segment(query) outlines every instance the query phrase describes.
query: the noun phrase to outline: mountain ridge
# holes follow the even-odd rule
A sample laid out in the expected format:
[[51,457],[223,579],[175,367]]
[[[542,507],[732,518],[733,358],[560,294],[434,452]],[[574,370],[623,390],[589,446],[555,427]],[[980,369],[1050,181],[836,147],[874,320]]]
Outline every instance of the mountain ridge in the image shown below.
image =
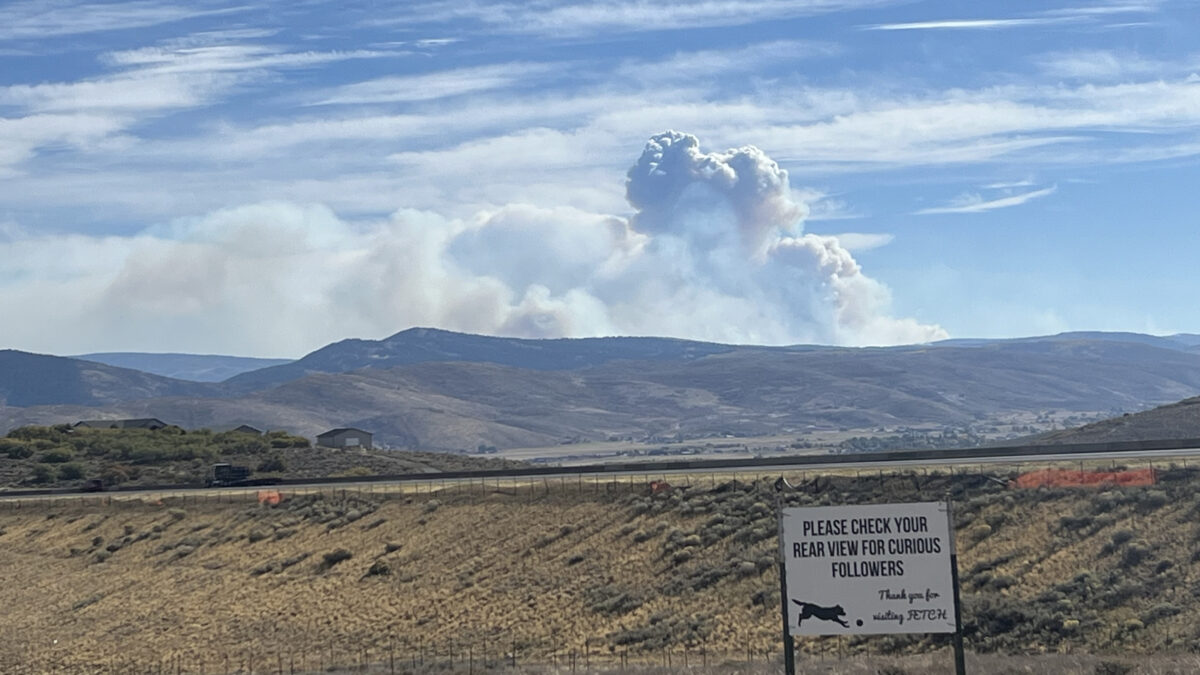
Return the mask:
[[801,433],[803,429],[868,429],[905,426],[956,427],[990,423],[1011,414],[1037,413],[1051,409],[1090,414],[1138,409],[1200,395],[1200,355],[1130,342],[1069,340],[1035,344],[998,344],[985,347],[934,347],[802,350],[746,348],[684,360],[617,361],[571,370],[533,370],[491,363],[425,362],[387,368],[367,368],[347,373],[318,373],[232,398],[173,396],[127,401],[101,408],[54,406],[0,409],[0,424],[50,423],[92,416],[156,417],[186,427],[222,428],[242,423],[312,435],[336,426],[356,426],[373,431],[382,444],[415,449],[472,450],[478,446],[529,447],[620,438],[743,436]]
[[170,378],[85,360],[6,349],[0,351],[0,402],[7,406],[24,407],[38,405],[102,405],[154,396],[177,396],[210,394],[216,390],[209,385]]
[[290,363],[240,374],[223,383],[238,393],[275,385],[313,373],[347,372],[367,367],[379,368],[427,362],[461,361],[494,363],[536,370],[565,370],[596,365],[619,359],[684,359],[736,350],[738,346],[670,338],[648,337],[612,337],[533,339],[475,335],[432,328],[417,327],[404,330],[381,340],[347,339],[327,345]]

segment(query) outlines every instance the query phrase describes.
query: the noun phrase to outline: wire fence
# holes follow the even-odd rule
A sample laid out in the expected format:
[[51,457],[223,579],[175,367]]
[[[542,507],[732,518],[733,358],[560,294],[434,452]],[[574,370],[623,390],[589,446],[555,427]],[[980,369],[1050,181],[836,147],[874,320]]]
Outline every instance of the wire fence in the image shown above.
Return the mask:
[[[49,673],[111,675],[146,673],[154,675],[287,675],[318,673],[386,673],[390,675],[429,672],[483,673],[501,671],[547,671],[564,674],[662,669],[672,672],[707,670],[711,668],[758,669],[773,672],[782,668],[782,649],[764,650],[747,645],[743,650],[715,649],[704,643],[638,649],[614,645],[603,636],[585,640],[579,647],[556,642],[554,637],[539,638],[498,634],[491,637],[449,642],[436,642],[396,635],[366,644],[353,645],[316,639],[263,649],[221,643],[209,653],[177,654],[156,658],[115,656],[84,662],[50,651],[28,651],[18,659],[0,660],[5,674],[18,675]],[[802,673],[805,667],[857,659],[869,662],[884,662],[893,655],[867,649],[851,649],[849,639],[834,637],[797,642],[795,654]],[[949,648],[928,649],[925,655],[942,656],[949,662]]]
[[[211,650],[180,652],[153,658],[117,654],[81,662],[78,656],[51,645],[0,645],[0,673],[210,674],[231,675],[335,672],[394,673],[437,672],[488,672],[501,670],[544,669],[559,673],[581,673],[639,668],[663,668],[673,671],[726,666],[776,669],[782,666],[782,645],[769,649],[750,642],[731,650],[728,639],[715,646],[703,640],[679,644],[623,644],[611,635],[567,639],[558,635],[535,636],[508,628],[465,629],[461,640],[435,641],[381,627],[381,631],[350,644],[344,636],[325,635],[311,625],[278,627],[277,649],[244,646],[236,639],[214,643]],[[330,486],[291,486],[279,490],[288,496],[311,495],[380,499],[457,497],[466,502],[489,499],[498,493],[529,501],[582,496],[602,500],[627,494],[652,492],[656,484],[713,489],[731,481],[755,482],[780,476],[801,486],[832,475],[849,478],[862,485],[903,486],[918,492],[923,484],[939,478],[972,477],[981,485],[1006,483],[1015,476],[1050,466],[1090,470],[1147,469],[1176,481],[1196,482],[1200,468],[1186,460],[1121,458],[1108,460],[1034,461],[906,468],[779,471],[557,476],[532,478],[431,479],[401,483],[366,483]],[[0,512],[142,508],[146,505],[254,504],[276,488],[260,487],[239,489],[223,488],[143,494],[84,494],[44,498],[0,499]],[[851,638],[805,638],[796,640],[797,662],[801,665],[863,657],[889,658],[906,646],[889,635]],[[924,651],[938,653],[946,648],[942,640],[925,638]],[[1068,639],[1058,649],[1065,654],[1075,650]]]
[[321,494],[325,496],[387,499],[400,497],[479,496],[501,493],[531,499],[564,495],[604,497],[631,491],[643,491],[653,484],[714,488],[721,483],[731,481],[749,482],[779,476],[796,483],[806,483],[811,477],[832,476],[853,477],[859,480],[878,480],[881,485],[900,479],[919,486],[923,478],[978,475],[1004,484],[1016,476],[1047,467],[1071,468],[1083,471],[1138,469],[1157,470],[1184,470],[1191,475],[1200,465],[1185,458],[1156,457],[1152,459],[1123,457],[1118,459],[1048,460],[1023,459],[1014,462],[962,464],[937,467],[927,464],[910,468],[846,468],[799,470],[783,470],[637,473],[614,475],[580,473],[545,477],[439,478],[398,482],[371,482],[331,484],[202,488],[155,491],[123,491],[16,497],[8,497],[0,490],[0,511],[28,508],[97,507],[116,507],[160,502],[181,505],[207,503],[253,503],[261,501],[263,493],[272,491],[290,496]]

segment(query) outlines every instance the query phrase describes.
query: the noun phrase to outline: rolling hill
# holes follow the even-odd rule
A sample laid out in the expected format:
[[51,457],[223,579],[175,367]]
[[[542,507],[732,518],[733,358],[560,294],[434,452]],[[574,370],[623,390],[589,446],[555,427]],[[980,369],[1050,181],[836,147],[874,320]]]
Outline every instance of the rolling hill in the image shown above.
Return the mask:
[[970,347],[932,346],[879,349],[763,349],[743,347],[720,353],[675,360],[620,360],[569,370],[521,368],[491,363],[429,362],[389,368],[368,368],[349,373],[319,373],[233,398],[170,396],[127,401],[101,408],[46,406],[0,409],[0,424],[52,423],[103,414],[157,417],[182,426],[218,428],[243,423],[311,436],[334,426],[356,426],[373,431],[381,444],[415,449],[464,450],[487,444],[501,448],[539,446],[613,438],[739,436],[798,433],[806,429],[857,429],[911,425],[960,426],[991,422],[1005,415],[1056,410],[1093,413],[1138,410],[1200,394],[1200,355],[1125,341],[1072,339],[1037,342],[1006,342]]
[[674,361],[733,351],[735,346],[664,338],[630,337],[564,339],[522,339],[474,335],[429,328],[411,328],[382,340],[348,339],[326,346],[293,362],[241,374],[225,382],[233,391],[246,392],[276,385],[315,373],[340,373],[366,368],[385,368],[431,362],[466,362],[489,363],[533,370],[566,370],[595,366],[617,360]]
[[130,400],[164,396],[200,396],[213,394],[216,390],[211,386],[83,360],[11,350],[0,350],[0,406],[20,407],[47,405],[101,406]]
[[1194,397],[1138,413],[1126,414],[1079,427],[1046,433],[1034,437],[1038,443],[1075,443],[1131,441],[1149,438],[1200,438],[1200,397]]

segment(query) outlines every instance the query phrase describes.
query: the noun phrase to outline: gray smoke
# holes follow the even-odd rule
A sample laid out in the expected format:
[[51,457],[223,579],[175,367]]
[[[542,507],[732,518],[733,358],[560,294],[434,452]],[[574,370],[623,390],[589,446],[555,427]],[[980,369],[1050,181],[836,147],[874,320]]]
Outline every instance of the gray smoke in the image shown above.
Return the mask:
[[[271,355],[296,354],[348,336],[379,337],[412,325],[516,336],[658,335],[727,342],[778,344],[808,342],[851,345],[925,342],[946,335],[939,327],[889,315],[889,290],[869,277],[836,238],[802,232],[807,207],[793,196],[786,172],[756,147],[705,154],[694,136],[670,131],[653,137],[627,176],[627,196],[635,212],[627,217],[515,203],[464,220],[404,209],[382,222],[346,222],[324,206],[271,202],[226,209],[126,237],[47,236],[0,239],[0,259],[13,261],[11,291],[0,295],[0,315],[36,315],[40,306],[57,308],[44,322],[11,322],[0,328],[0,341],[60,351],[149,350],[209,351]],[[69,328],[90,325],[86,344]]]

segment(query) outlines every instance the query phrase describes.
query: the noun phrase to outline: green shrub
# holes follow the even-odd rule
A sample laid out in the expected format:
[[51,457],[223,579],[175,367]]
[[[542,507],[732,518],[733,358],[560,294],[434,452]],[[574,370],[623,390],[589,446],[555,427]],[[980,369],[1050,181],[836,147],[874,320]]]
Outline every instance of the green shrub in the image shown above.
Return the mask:
[[330,569],[336,565],[352,558],[353,553],[345,549],[338,549],[324,554],[320,568],[323,571]]
[[16,460],[30,458],[33,454],[33,450],[25,444],[0,438],[0,452],[4,453],[9,459]]
[[69,462],[61,465],[58,470],[60,478],[64,480],[77,480],[83,478],[85,471],[84,466],[77,462]]
[[1142,615],[1141,620],[1143,624],[1148,626],[1162,619],[1174,616],[1182,612],[1180,608],[1170,603],[1161,603],[1156,605]]
[[632,590],[611,585],[593,587],[585,594],[589,610],[598,614],[617,616],[627,614],[641,607],[644,601],[642,595]]
[[1121,565],[1126,568],[1137,566],[1150,557],[1151,551],[1146,547],[1136,544],[1131,544],[1124,549],[1122,554]]
[[1129,665],[1117,662],[1109,661],[1102,661],[1095,666],[1095,675],[1126,675],[1132,671],[1133,667]]
[[116,485],[128,481],[130,476],[125,467],[118,465],[108,465],[101,472],[101,479],[104,485]]
[[74,458],[74,454],[72,450],[64,447],[55,449],[44,453],[40,456],[39,461],[48,464],[59,464],[69,462]]
[[286,471],[286,462],[281,454],[276,453],[262,460],[257,467],[257,471],[262,472],[282,472]]
[[391,572],[391,568],[387,562],[381,559],[377,559],[368,570],[364,577],[379,576],[390,576]]
[[47,464],[37,464],[33,467],[32,482],[40,484],[48,483],[56,481],[58,476],[57,470],[54,466]]

